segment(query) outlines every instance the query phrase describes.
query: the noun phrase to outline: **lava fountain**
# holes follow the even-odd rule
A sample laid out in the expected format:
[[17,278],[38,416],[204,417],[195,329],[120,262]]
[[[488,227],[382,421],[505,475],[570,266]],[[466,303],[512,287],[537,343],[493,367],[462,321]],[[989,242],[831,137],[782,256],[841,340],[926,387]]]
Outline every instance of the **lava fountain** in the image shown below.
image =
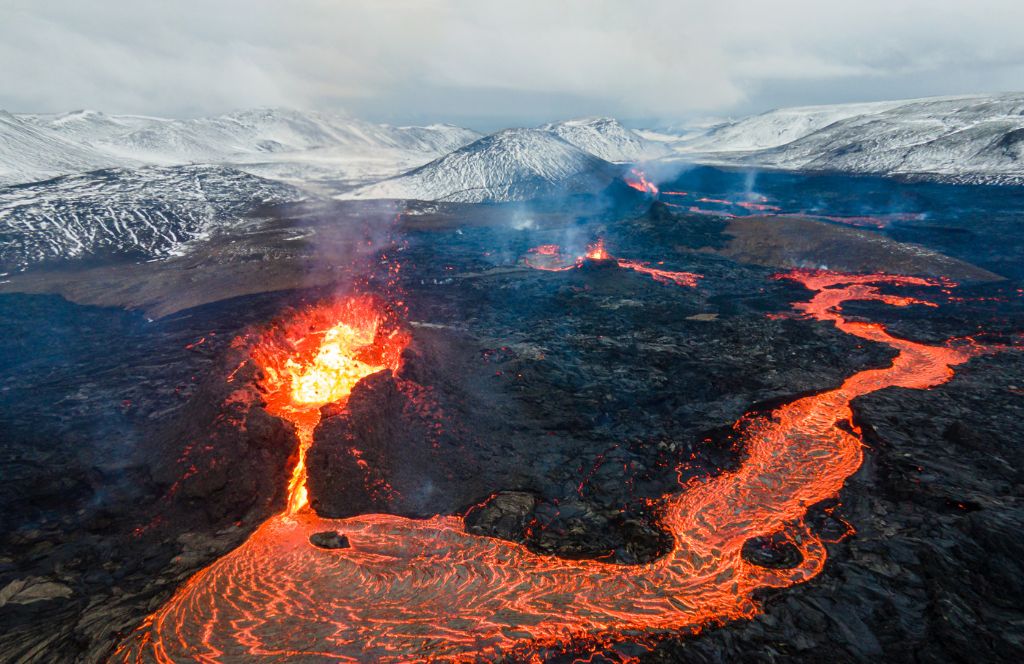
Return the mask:
[[299,440],[298,457],[288,484],[287,514],[294,514],[308,504],[306,484],[306,454],[312,443],[314,430],[320,419],[320,407],[327,404],[344,404],[353,388],[362,378],[385,369],[396,369],[403,349],[407,343],[407,336],[396,328],[385,330],[383,318],[376,303],[369,297],[353,297],[306,310],[293,317],[286,323],[265,333],[254,349],[252,356],[262,369],[265,377],[261,386],[266,391],[266,412],[292,422]]
[[[753,595],[760,588],[787,587],[815,576],[826,562],[826,547],[804,522],[808,507],[835,495],[861,464],[863,445],[852,419],[851,400],[887,387],[926,389],[950,380],[953,368],[985,350],[960,340],[932,346],[891,336],[881,324],[844,319],[841,306],[850,300],[868,300],[901,307],[923,302],[882,292],[880,286],[938,286],[938,282],[908,277],[796,271],[779,276],[802,284],[814,293],[808,301],[793,305],[797,312],[859,338],[887,345],[897,353],[889,366],[857,372],[833,389],[792,401],[767,415],[746,417],[741,432],[745,457],[737,469],[688,483],[662,499],[658,518],[674,540],[670,552],[651,563],[631,566],[539,555],[516,543],[468,534],[460,517],[441,516],[420,520],[377,514],[330,521],[303,509],[267,520],[243,545],[196,574],[116,651],[116,659],[141,662],[244,661],[262,658],[277,661],[471,661],[538,656],[545,648],[600,647],[610,641],[700,629],[704,625],[751,617],[760,609]],[[397,362],[393,344],[381,327],[347,321],[350,330],[331,333],[338,321],[319,327],[314,340],[284,334],[273,346],[294,350],[269,364],[268,384],[291,388],[269,395],[289,395],[279,412],[308,424],[312,405],[349,391],[356,376]],[[783,534],[800,550],[801,560],[791,569],[771,569],[748,562],[740,553],[748,539]],[[321,549],[310,544],[310,534],[326,529],[344,532],[352,546],[341,549]],[[314,367],[342,367],[339,372],[321,382]],[[293,398],[308,387],[315,395],[308,404]],[[332,347],[352,359],[339,362]]]
[[599,238],[597,241],[588,247],[585,256],[587,259],[594,260],[608,260],[611,258],[605,247],[603,238]]
[[658,188],[652,181],[648,179],[645,173],[641,170],[637,168],[631,168],[628,174],[624,178],[625,183],[635,190],[649,194],[653,196],[657,196],[659,192]]

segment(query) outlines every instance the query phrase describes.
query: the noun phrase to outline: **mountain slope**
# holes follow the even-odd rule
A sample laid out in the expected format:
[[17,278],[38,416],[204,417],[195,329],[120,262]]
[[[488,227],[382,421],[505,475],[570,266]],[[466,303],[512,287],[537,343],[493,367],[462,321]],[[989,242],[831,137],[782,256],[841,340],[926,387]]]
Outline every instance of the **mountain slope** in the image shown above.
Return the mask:
[[347,148],[354,151],[388,148],[438,154],[447,152],[479,137],[474,131],[440,125],[429,127],[394,127],[374,124],[339,114],[294,111],[285,109],[254,109],[216,117],[156,123],[110,140],[108,144],[112,147],[151,161],[192,162],[212,162],[229,161],[234,157],[247,154],[297,152],[327,148]]
[[78,110],[59,114],[20,114],[19,118],[42,129],[55,134],[68,141],[80,144],[95,146],[104,141],[145,127],[173,121],[160,118],[131,115],[110,115],[94,110]]
[[964,182],[1024,182],[1024,94],[938,98],[876,104],[779,110],[717,128],[702,136],[674,146],[678,154],[703,163],[739,164],[797,170],[833,171],[893,175],[929,176]]
[[803,137],[839,121],[849,118],[876,114],[898,106],[904,102],[878,102],[874,103],[849,104],[784,108],[712,126],[703,133],[677,144],[676,148],[694,152],[709,151],[719,152],[759,150],[781,146]]
[[612,162],[637,162],[654,159],[665,156],[671,152],[666,146],[646,139],[621,125],[617,120],[610,118],[582,118],[544,125],[540,129],[552,132],[573,145],[602,159]]
[[178,166],[104,170],[0,189],[0,270],[19,270],[44,261],[119,256],[148,259],[162,257],[181,251],[185,243],[210,236],[221,228],[240,223],[245,215],[262,203],[298,201],[303,195],[293,187],[259,178],[236,170],[213,166]]
[[112,159],[107,155],[86,145],[67,140],[56,132],[0,110],[0,183],[39,180],[70,172],[90,170],[114,163],[120,164],[121,160]]
[[446,124],[421,127],[398,127],[376,124],[335,113],[302,112],[284,109],[255,109],[213,117],[182,120],[104,114],[96,111],[78,111],[56,115],[14,115],[0,112],[0,183],[18,183],[108,167],[197,163],[230,164],[262,174],[300,180],[311,174],[316,178],[359,178],[363,173],[390,174],[421,164],[479,138],[479,133]]
[[617,171],[612,164],[578,148],[549,131],[534,129],[507,129],[485,137],[405,174],[351,192],[345,197],[360,198],[383,198],[480,202],[496,202],[522,200],[592,190],[608,183]]

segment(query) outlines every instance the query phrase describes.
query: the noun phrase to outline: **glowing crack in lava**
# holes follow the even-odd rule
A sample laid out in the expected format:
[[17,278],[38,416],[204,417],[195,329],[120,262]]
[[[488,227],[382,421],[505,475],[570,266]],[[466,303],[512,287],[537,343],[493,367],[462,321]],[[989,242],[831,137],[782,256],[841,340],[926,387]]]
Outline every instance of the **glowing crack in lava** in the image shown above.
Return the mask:
[[580,268],[588,261],[613,261],[621,268],[635,271],[649,276],[656,281],[663,283],[673,283],[680,286],[695,287],[702,275],[690,272],[672,271],[651,267],[647,262],[619,258],[611,256],[605,247],[603,239],[599,239],[587,247],[585,254],[577,257],[567,264],[559,246],[554,244],[542,245],[529,250],[523,260],[526,265],[534,269],[559,272]]
[[649,194],[653,196],[657,196],[659,192],[658,188],[653,182],[649,180],[644,172],[637,168],[631,168],[629,174],[624,176],[624,180],[628,186],[639,191]]
[[[931,346],[893,337],[878,323],[845,320],[840,307],[847,301],[864,299],[901,307],[922,302],[881,292],[880,287],[939,285],[928,280],[887,275],[850,275],[796,270],[780,277],[797,281],[815,293],[809,301],[795,304],[796,311],[858,338],[887,345],[898,353],[889,366],[857,372],[833,389],[793,401],[764,416],[741,419],[745,457],[738,469],[689,483],[661,500],[660,523],[673,537],[672,551],[653,563],[630,566],[538,555],[515,543],[466,533],[462,520],[448,515],[419,520],[376,514],[337,520],[321,519],[307,509],[269,519],[237,549],[196,574],[119,648],[116,657],[125,661],[245,661],[262,657],[278,661],[475,661],[513,656],[538,658],[548,648],[601,648],[608,642],[682,632],[754,615],[759,608],[752,594],[759,588],[791,586],[817,575],[826,560],[825,545],[804,523],[807,507],[834,496],[862,461],[862,443],[852,422],[851,400],[887,387],[926,389],[950,380],[953,368],[985,350],[963,341]],[[786,533],[803,557],[792,569],[771,569],[746,562],[740,551],[749,538]],[[328,550],[310,545],[309,534],[326,529],[345,532],[352,547]],[[387,363],[362,358],[369,366]]]

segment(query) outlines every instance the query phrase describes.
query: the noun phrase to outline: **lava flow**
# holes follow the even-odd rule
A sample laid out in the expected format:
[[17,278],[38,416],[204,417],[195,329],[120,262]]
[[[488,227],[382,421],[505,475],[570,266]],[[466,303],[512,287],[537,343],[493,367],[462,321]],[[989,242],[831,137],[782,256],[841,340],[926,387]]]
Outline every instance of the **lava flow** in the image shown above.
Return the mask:
[[736,201],[724,199],[718,199],[706,197],[697,198],[697,203],[708,203],[720,205],[740,207],[755,212],[774,212],[781,211],[782,207],[768,204],[762,200],[758,201]]
[[621,268],[635,271],[649,276],[656,281],[663,283],[673,283],[680,286],[695,287],[702,275],[681,271],[671,271],[651,266],[645,262],[611,256],[605,247],[603,239],[599,239],[588,247],[584,255],[576,257],[569,262],[562,254],[558,245],[551,244],[538,246],[529,250],[523,260],[527,266],[539,270],[560,272],[583,267],[587,261],[611,261]]
[[[898,353],[889,366],[857,372],[836,388],[795,400],[766,416],[746,417],[742,428],[744,459],[737,469],[689,483],[662,499],[659,522],[674,538],[670,553],[648,564],[628,566],[589,560],[569,560],[536,554],[513,542],[468,534],[460,517],[441,516],[420,520],[377,514],[334,520],[320,518],[307,509],[269,519],[238,549],[196,574],[117,651],[124,661],[246,661],[257,658],[304,661],[473,661],[537,655],[546,648],[595,647],[613,641],[690,630],[754,615],[759,608],[753,594],[760,588],[790,586],[815,576],[825,563],[826,548],[804,523],[807,507],[834,496],[862,461],[862,443],[852,422],[851,400],[889,386],[923,390],[949,381],[953,367],[984,351],[977,346],[955,342],[931,346],[894,337],[879,323],[845,320],[840,309],[847,300],[870,300],[901,307],[921,302],[881,292],[880,286],[933,286],[935,282],[909,277],[794,271],[779,277],[798,281],[814,293],[809,301],[794,305],[798,312],[859,338],[887,345]],[[782,534],[798,548],[802,558],[792,569],[772,569],[751,564],[740,554],[747,539]],[[292,391],[272,394],[269,400],[294,398],[296,381],[304,386],[311,367],[335,363],[299,340],[291,344],[302,357],[290,356],[283,363],[291,378],[269,383]],[[387,357],[363,355],[371,326],[354,326],[353,343],[337,347],[368,367],[390,366]],[[325,529],[343,532],[352,546],[340,550],[312,547],[309,535]],[[336,393],[311,379],[318,401]],[[305,405],[285,404],[282,412],[305,411]],[[347,377],[339,384],[340,394],[351,388]]]

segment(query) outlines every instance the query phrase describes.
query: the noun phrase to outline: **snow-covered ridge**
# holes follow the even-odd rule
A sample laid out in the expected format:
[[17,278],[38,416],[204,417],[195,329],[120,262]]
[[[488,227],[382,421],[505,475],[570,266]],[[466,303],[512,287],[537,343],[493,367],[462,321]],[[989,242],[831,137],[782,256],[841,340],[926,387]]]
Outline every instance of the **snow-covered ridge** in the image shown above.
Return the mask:
[[714,125],[678,144],[677,149],[693,152],[709,151],[722,152],[759,150],[783,145],[847,118],[875,114],[899,106],[905,102],[874,102],[820,106],[813,106],[782,108],[737,120]]
[[57,132],[51,131],[34,123],[31,118],[24,118],[0,111],[0,183],[38,180],[60,174],[77,172],[100,168],[114,160],[85,143],[64,138]]
[[479,137],[475,132],[451,126],[413,127],[395,127],[370,123],[343,115],[278,109],[256,109],[211,118],[155,123],[102,142],[112,150],[150,161],[169,160],[176,162],[207,162],[228,161],[240,155],[307,151],[325,148],[348,148],[355,152],[381,148],[430,153],[445,153]]
[[592,189],[608,182],[617,170],[611,163],[579,148],[550,131],[543,129],[507,129],[485,137],[405,174],[351,192],[345,197],[358,198],[383,198],[477,202],[491,202],[523,200],[557,194],[565,194]]
[[479,138],[479,133],[446,124],[423,127],[397,127],[367,122],[343,114],[295,111],[284,109],[254,109],[214,117],[185,120],[173,120],[141,116],[109,115],[96,111],[79,111],[55,115],[16,115],[0,112],[0,183],[20,183],[101,168],[198,163],[231,164],[266,172],[266,162],[291,164],[299,180],[303,174],[295,163],[313,162],[321,171],[333,165],[339,179],[354,168],[366,170],[365,164],[353,162],[369,162],[371,173],[389,173],[388,162],[396,164],[392,172],[416,163],[421,164]]
[[680,157],[703,163],[750,165],[786,169],[937,177],[962,182],[1024,182],[1024,92],[1003,95],[947,97],[889,102],[781,109],[720,125],[696,137],[666,142]]
[[540,129],[551,132],[579,148],[609,162],[632,163],[651,160],[666,156],[672,152],[664,144],[648,140],[639,134],[624,127],[617,119],[597,117],[576,119],[543,125]]
[[0,188],[0,271],[19,270],[44,261],[119,256],[146,259],[165,257],[181,251],[189,242],[207,238],[218,231],[240,223],[258,205],[302,200],[303,196],[297,189],[232,169],[214,166],[176,166],[102,170],[40,182]]

